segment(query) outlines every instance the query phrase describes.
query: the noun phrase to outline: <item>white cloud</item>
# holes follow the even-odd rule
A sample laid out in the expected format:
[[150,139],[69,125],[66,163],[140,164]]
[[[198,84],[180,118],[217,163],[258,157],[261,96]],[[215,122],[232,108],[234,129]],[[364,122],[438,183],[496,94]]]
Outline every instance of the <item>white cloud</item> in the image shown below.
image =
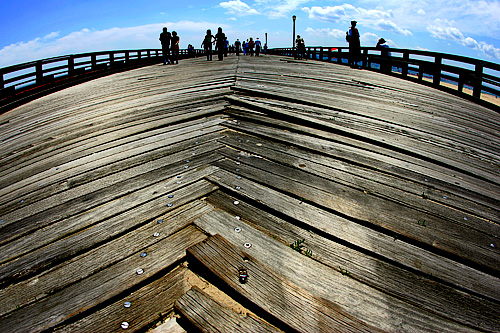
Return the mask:
[[331,37],[338,40],[345,40],[346,32],[338,29],[331,29],[327,28],[319,29],[314,29],[310,27],[306,28],[306,33],[318,36],[326,36]]
[[473,38],[469,37],[465,37],[461,30],[454,26],[454,22],[446,20],[440,19],[436,19],[433,25],[429,25],[427,29],[431,34],[431,36],[437,39],[450,40],[460,44],[467,47],[480,51],[490,58],[495,58],[500,59],[500,48],[496,48],[495,46],[482,41],[479,42]]
[[309,14],[309,18],[322,21],[331,22],[345,21],[348,22],[354,19],[360,22],[371,22],[377,20],[390,18],[393,16],[392,11],[386,11],[382,9],[367,9],[359,7],[355,7],[350,4],[344,4],[339,6],[330,6],[322,7],[314,6],[310,8],[306,7],[302,8],[303,11]]
[[3,47],[0,51],[0,67],[46,58],[63,55],[107,50],[160,48],[159,35],[165,25],[171,31],[177,31],[181,39],[181,48],[188,44],[199,45],[207,28],[221,27],[225,29],[229,26],[219,23],[180,21],[121,28],[116,27],[104,30],[96,30],[84,29],[59,37],[59,33],[54,32],[41,38],[36,38],[30,41],[20,42]]
[[380,29],[380,30],[391,31],[397,34],[408,36],[412,35],[411,31],[407,30],[408,29],[403,29],[397,26],[393,21],[381,19],[382,20],[377,21],[376,23],[376,27]]
[[301,5],[311,1],[312,0],[287,0],[283,1],[265,1],[270,4],[266,8],[266,12],[269,18],[276,18],[285,17],[291,12],[296,9]]
[[417,10],[417,14],[422,15],[422,16],[426,15],[426,12],[421,8]]
[[219,5],[223,8],[227,9],[229,14],[233,15],[242,16],[259,14],[259,12],[240,0],[230,0],[232,1],[225,2],[221,2]]

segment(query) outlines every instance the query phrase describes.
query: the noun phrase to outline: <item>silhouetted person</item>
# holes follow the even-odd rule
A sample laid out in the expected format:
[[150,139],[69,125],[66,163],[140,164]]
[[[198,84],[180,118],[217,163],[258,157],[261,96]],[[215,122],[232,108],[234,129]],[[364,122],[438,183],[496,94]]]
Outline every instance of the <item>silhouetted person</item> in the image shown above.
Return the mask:
[[355,21],[351,21],[351,26],[347,32],[346,33],[346,40],[349,44],[349,64],[354,68],[358,68],[357,62],[359,61],[360,55],[360,35],[358,30],[356,27],[357,22]]
[[194,48],[192,44],[188,44],[188,49],[187,47],[188,53],[188,57],[195,57],[195,52]]
[[240,51],[241,47],[241,41],[240,43],[239,39],[237,39],[234,44],[236,56],[239,56]]
[[164,65],[172,63],[170,61],[170,50],[171,36],[170,32],[168,32],[166,26],[165,28],[164,26],[163,31],[160,35],[159,39],[162,45],[162,51],[164,59]]
[[392,66],[390,63],[390,59],[387,59],[392,55],[390,54],[392,53],[388,52],[389,46],[385,40],[384,38],[380,38],[377,43],[376,46],[377,49],[381,50],[381,56],[384,58],[388,58],[386,59],[382,59],[380,66],[380,70],[383,72],[390,72],[392,68]]
[[212,47],[213,41],[215,38],[212,34],[210,29],[208,29],[206,33],[206,35],[201,45],[204,49],[207,57],[207,61],[211,61],[212,59]]
[[218,56],[218,60],[221,61],[223,60],[224,56],[224,52],[226,37],[224,33],[222,32],[222,28],[220,27],[219,26],[217,34],[215,35],[216,49],[217,47]]
[[256,56],[260,56],[259,55],[261,51],[261,42],[258,37],[257,39],[256,37],[255,46],[255,50]]
[[300,59],[305,58],[305,44],[304,39],[299,36],[301,35],[297,35],[296,42],[295,40],[296,46],[297,59]]
[[228,56],[229,46],[229,41],[227,40],[227,36],[225,39],[224,46],[224,57],[227,57]]
[[254,45],[255,45],[252,37],[250,37],[248,42],[247,45],[247,53],[249,53],[251,57],[252,56],[254,55]]
[[174,30],[172,33],[171,43],[172,59],[172,65],[175,61],[176,64],[178,64],[179,56],[179,45],[180,39],[176,32]]

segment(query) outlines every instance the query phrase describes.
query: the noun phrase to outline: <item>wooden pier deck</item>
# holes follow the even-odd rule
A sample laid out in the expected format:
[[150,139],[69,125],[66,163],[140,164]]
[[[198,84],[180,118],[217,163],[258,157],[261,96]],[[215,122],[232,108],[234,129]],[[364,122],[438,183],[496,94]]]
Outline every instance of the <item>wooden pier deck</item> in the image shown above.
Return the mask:
[[371,331],[416,332],[500,331],[500,113],[440,91],[389,76],[321,62],[295,61],[278,56],[242,57],[229,56],[223,62],[188,59],[175,66],[154,65],[104,77],[69,88],[25,104],[0,116],[0,332],[62,331],[73,332],[145,331],[167,321],[157,329],[245,332],[272,331],[327,332]]

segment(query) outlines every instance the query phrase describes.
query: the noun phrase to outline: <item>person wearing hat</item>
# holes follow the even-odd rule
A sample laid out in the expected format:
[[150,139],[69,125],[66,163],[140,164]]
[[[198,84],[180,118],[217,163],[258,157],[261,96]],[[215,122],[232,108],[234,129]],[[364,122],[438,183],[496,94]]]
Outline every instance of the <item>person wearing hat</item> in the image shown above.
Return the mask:
[[357,64],[360,59],[360,35],[358,30],[356,27],[357,21],[351,21],[351,26],[346,33],[346,40],[349,44],[349,64],[354,68],[359,68]]
[[[387,51],[389,47],[384,38],[380,38],[377,43],[376,46],[377,49],[381,50],[381,55],[383,58],[387,58],[391,56],[391,53]],[[390,60],[388,59],[384,59],[381,61],[380,68],[381,72],[389,72],[392,66],[390,64]]]
[[239,56],[241,48],[241,41],[240,43],[239,39],[237,39],[234,44],[236,56]]

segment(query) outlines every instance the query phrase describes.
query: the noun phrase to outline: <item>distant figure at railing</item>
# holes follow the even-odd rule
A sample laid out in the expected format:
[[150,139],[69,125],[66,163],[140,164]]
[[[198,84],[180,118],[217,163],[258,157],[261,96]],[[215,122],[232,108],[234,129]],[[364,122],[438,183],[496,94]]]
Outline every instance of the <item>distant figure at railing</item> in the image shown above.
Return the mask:
[[306,58],[306,54],[305,56],[306,50],[305,43],[304,39],[299,36],[301,35],[297,35],[296,42],[295,40],[296,46],[296,58],[299,59]]
[[349,63],[352,68],[359,68],[357,63],[360,58],[360,35],[358,30],[356,27],[357,21],[351,21],[351,26],[346,33],[346,40],[349,44]]
[[[385,58],[391,57],[391,53],[387,50],[389,49],[389,45],[387,43],[384,38],[380,38],[377,43],[376,46],[377,49],[381,50],[381,56]],[[389,64],[389,59],[386,60],[381,62],[380,67],[381,72],[390,72],[392,68],[391,69],[392,65]]]
[[176,64],[178,64],[179,56],[179,46],[180,38],[175,31],[172,32],[171,44],[172,60],[172,65],[175,61]]
[[165,28],[164,26],[163,31],[160,35],[159,39],[161,43],[162,47],[162,52],[164,59],[164,65],[172,63],[170,61],[170,51],[171,37],[171,33],[167,31],[167,30],[166,26]]
[[208,29],[206,33],[206,35],[201,45],[201,47],[203,47],[207,57],[207,61],[212,61],[212,45],[215,39],[215,38],[212,34],[210,29]]
[[241,41],[240,43],[239,39],[237,39],[234,44],[236,56],[239,56],[241,48]]
[[224,56],[224,52],[226,37],[224,33],[223,32],[221,27],[219,27],[218,30],[217,34],[215,36],[216,47],[218,54],[218,60],[221,61],[223,60]]

